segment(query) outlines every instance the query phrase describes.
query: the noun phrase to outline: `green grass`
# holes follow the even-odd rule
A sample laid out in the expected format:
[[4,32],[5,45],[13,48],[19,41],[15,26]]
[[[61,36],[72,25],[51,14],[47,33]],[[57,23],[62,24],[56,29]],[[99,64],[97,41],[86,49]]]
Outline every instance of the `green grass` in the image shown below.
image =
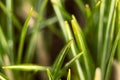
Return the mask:
[[[102,0],[70,0],[72,1],[66,0],[27,0],[29,1],[19,0],[18,2],[14,0],[0,0],[0,80],[94,80],[98,77],[102,80],[110,80],[113,73],[112,73],[114,69],[112,69],[113,63],[115,59],[120,66],[120,7],[120,0],[108,0],[110,1]],[[27,5],[23,8],[24,3]],[[31,6],[27,6],[28,3]],[[97,72],[99,68],[99,72]],[[99,76],[94,76],[97,75]]]

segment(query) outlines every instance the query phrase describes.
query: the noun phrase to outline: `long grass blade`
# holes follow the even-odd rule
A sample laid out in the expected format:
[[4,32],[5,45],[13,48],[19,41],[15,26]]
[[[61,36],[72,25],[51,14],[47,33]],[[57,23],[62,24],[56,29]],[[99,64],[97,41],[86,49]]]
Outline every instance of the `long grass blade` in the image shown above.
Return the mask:
[[46,66],[42,66],[34,65],[28,65],[24,64],[22,65],[17,65],[5,66],[1,67],[4,69],[14,70],[27,71],[45,71],[50,67]]
[[109,80],[110,76],[110,75],[112,64],[114,57],[117,45],[118,45],[118,41],[120,40],[120,28],[115,39],[112,49],[110,57],[107,68],[106,67],[107,70],[106,71],[105,80]]
[[94,64],[90,55],[87,49],[88,49],[86,44],[84,35],[76,20],[74,16],[72,16],[72,20],[71,21],[72,27],[76,41],[78,45],[79,50],[82,50],[83,52],[83,57],[85,62],[85,66],[87,74],[87,79],[92,80],[94,75]]
[[103,80],[105,75],[106,61],[106,56],[108,52],[109,42],[110,44],[109,40],[110,36],[111,24],[113,15],[115,8],[116,0],[112,0],[110,6],[109,16],[108,19],[107,26],[105,34],[105,38],[103,48],[102,56],[101,59],[102,57],[101,63],[102,77]]
[[[117,7],[117,27],[119,31],[120,28],[120,0],[118,0]],[[120,39],[118,43],[117,53],[117,57],[119,64],[120,62]]]
[[38,16],[36,22],[34,26],[33,32],[29,43],[25,57],[24,62],[27,63],[32,61],[30,60],[32,60],[35,47],[35,43],[36,39],[39,29],[40,24],[42,21],[44,13],[44,11],[47,5],[48,0],[44,0],[42,3],[41,7],[40,8]]
[[101,57],[101,55],[100,55],[102,51],[102,49],[103,45],[102,47],[103,41],[103,24],[104,14],[105,10],[104,12],[105,8],[105,0],[101,0],[100,9],[100,10],[99,14],[100,12],[99,17],[98,32],[98,43],[97,50],[98,48],[97,57],[97,61],[98,65],[100,65]]
[[32,8],[31,9],[24,24],[21,34],[19,47],[18,52],[17,64],[19,64],[21,62],[22,56],[23,47],[25,39],[25,38],[27,31],[28,26],[30,18],[31,18],[32,12],[33,11]]
[[[71,45],[71,49],[70,47],[71,53],[70,54],[71,58],[73,58],[77,55],[80,55],[76,53],[78,53],[77,46],[76,46],[74,38],[71,30],[69,25],[67,21],[65,21],[65,26],[67,31],[66,32],[68,41],[69,40],[73,39],[73,43]],[[82,70],[79,60],[76,60],[75,63],[75,67],[77,71],[78,75],[78,78],[81,80],[85,80],[85,77]]]

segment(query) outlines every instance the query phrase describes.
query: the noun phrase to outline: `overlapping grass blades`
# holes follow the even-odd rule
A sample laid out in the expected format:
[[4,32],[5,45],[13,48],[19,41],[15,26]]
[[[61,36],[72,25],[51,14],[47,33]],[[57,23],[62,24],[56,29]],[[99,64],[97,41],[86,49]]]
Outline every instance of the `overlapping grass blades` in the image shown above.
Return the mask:
[[[55,1],[56,0],[51,0],[51,1],[53,5],[53,7],[57,16],[58,20],[60,24],[61,29],[63,33],[63,35],[65,39],[66,42],[72,39],[73,39],[73,43],[71,45],[71,55],[70,53],[71,57],[75,57],[77,54],[78,53],[79,53],[75,44],[73,36],[70,29],[69,30],[69,26],[67,22],[64,23],[64,18],[62,16],[61,9],[59,7],[59,0]],[[80,79],[85,80],[85,78],[83,74],[82,70],[80,66],[80,64],[78,60],[75,61],[75,66],[77,70],[79,80]]]
[[[69,41],[68,44],[61,51],[57,57],[53,65],[53,67],[52,67],[52,75],[53,75],[53,79],[60,79],[56,77],[58,76],[57,74],[60,71],[61,68],[64,60],[67,54],[67,52],[69,49],[71,44],[72,44],[72,40]],[[60,76],[60,75],[59,76]]]
[[89,51],[86,44],[85,39],[85,37],[80,27],[79,26],[79,25],[76,20],[74,16],[72,16],[72,20],[71,21],[72,27],[74,34],[77,45],[80,51],[81,49],[83,53],[83,56],[84,60],[85,64],[84,62],[87,74],[87,79],[92,80],[93,79],[95,67],[91,57],[89,53]]
[[[73,39],[73,43],[71,45],[71,49],[70,47],[71,53],[70,54],[71,58],[75,57],[79,51],[76,44],[71,30],[69,25],[67,21],[65,21],[66,35],[67,33],[67,40],[69,40]],[[85,80],[85,77],[82,70],[81,66],[78,59],[77,61],[76,59],[75,63],[75,67],[77,71],[78,75],[78,78],[82,80]]]
[[[116,49],[118,45],[119,47],[120,34],[120,28],[118,28],[117,33],[117,34],[113,43],[114,44],[110,43],[112,44],[112,46],[109,59],[108,64],[106,70],[105,80],[109,80],[110,78],[110,74],[112,69],[110,68],[112,68],[112,64],[114,59],[115,53],[117,49]],[[117,20],[116,13],[118,5],[119,7],[118,3],[119,5],[119,1],[120,0],[116,1],[115,5],[116,3],[114,12],[111,26],[115,28],[110,28],[112,29],[110,30],[117,28],[115,26],[115,20]],[[111,31],[111,37],[112,39],[111,43],[113,41],[113,38],[114,34],[112,34],[114,32]],[[117,54],[119,54],[118,52]],[[117,27],[118,27],[118,26],[117,25]],[[111,40],[111,39],[110,38],[110,40]],[[119,55],[118,56],[119,58]],[[119,60],[118,61],[119,63]]]
[[[84,0],[74,0],[76,3],[81,12],[84,16],[83,16],[86,22],[85,27],[81,28],[78,23],[75,17],[70,15],[63,4],[67,4],[64,1],[62,5],[62,0],[51,0],[51,3],[48,3],[49,0],[44,0],[34,1],[35,3],[39,2],[32,7],[35,8],[35,9],[30,11],[24,24],[22,29],[21,24],[13,13],[12,9],[12,0],[6,0],[6,5],[5,7],[4,2],[0,1],[0,7],[3,16],[0,15],[1,19],[0,20],[2,21],[0,25],[0,66],[2,66],[2,70],[1,70],[3,73],[0,73],[0,80],[9,80],[5,75],[4,77],[4,70],[6,74],[7,69],[11,70],[14,78],[15,79],[21,80],[22,79],[20,74],[24,72],[24,80],[33,78],[34,73],[30,73],[31,71],[35,72],[39,71],[42,72],[46,72],[47,76],[45,77],[51,80],[58,80],[65,76],[67,80],[75,79],[82,80],[90,80],[97,79],[99,78],[94,78],[95,68],[97,73],[97,70],[100,70],[100,74],[99,79],[104,80],[109,80],[111,72],[113,60],[117,58],[118,62],[120,62],[120,0],[109,0],[107,4],[107,0],[101,0],[97,2],[97,0],[89,0],[88,3],[85,8],[85,2],[88,0],[82,1]],[[45,29],[46,32],[46,26],[51,32],[50,37],[47,41],[52,43],[53,37],[53,33],[62,40],[64,36],[64,42],[62,43],[67,43],[65,46],[58,55],[54,62],[52,66],[43,66],[37,65],[21,64],[23,60],[23,63],[32,63],[35,51],[36,41],[37,35],[42,35],[43,37],[43,34],[41,34],[41,30]],[[26,37],[29,22],[31,15],[32,17],[32,12],[36,9],[36,15],[37,14],[34,19],[34,25],[32,28],[30,27],[31,32],[29,36],[30,36],[30,38]],[[54,10],[49,17],[51,18],[46,17],[47,8],[46,10],[47,4],[51,4],[52,5]],[[16,35],[17,34],[13,34],[16,29],[20,31],[21,29],[21,33],[19,45],[18,47],[18,44],[13,45],[14,43],[18,43],[17,39],[14,39]],[[10,64],[9,66],[6,66],[5,58],[6,54],[8,56]],[[8,27],[6,32],[2,32],[5,31],[4,25]],[[64,62],[66,57],[69,61],[68,62]],[[17,55],[17,61],[15,60],[16,56],[14,55]],[[58,30],[58,28],[60,26],[61,30]],[[57,49],[53,47],[49,49]],[[98,3],[95,5],[95,1]],[[15,25],[18,28],[14,28]],[[15,54],[17,50],[18,54]],[[18,71],[15,74],[14,71]],[[59,25],[56,24],[58,21]],[[26,48],[23,50],[24,46]],[[67,57],[67,55],[68,51],[69,53]],[[100,69],[97,68],[96,67],[100,67]],[[78,16],[80,15],[75,14]],[[31,0],[29,1],[32,2]],[[68,21],[63,21],[66,20]],[[26,39],[26,44],[25,42]],[[52,55],[54,54],[49,54]]]
[[[110,37],[111,23],[112,22],[113,14],[115,10],[116,2],[116,0],[112,0],[110,5],[110,9],[108,19],[107,26],[105,32],[105,39],[102,41],[104,41],[102,53],[101,62],[101,68],[103,75],[102,73],[102,78],[103,80],[105,76],[105,72],[107,71],[105,71],[107,63],[106,65],[107,52],[108,54],[109,52],[109,50],[108,50],[110,43],[110,39],[109,41]],[[110,54],[109,53],[109,55],[110,55]]]
[[47,69],[47,73],[48,77],[49,80],[54,80],[52,75],[49,69]]

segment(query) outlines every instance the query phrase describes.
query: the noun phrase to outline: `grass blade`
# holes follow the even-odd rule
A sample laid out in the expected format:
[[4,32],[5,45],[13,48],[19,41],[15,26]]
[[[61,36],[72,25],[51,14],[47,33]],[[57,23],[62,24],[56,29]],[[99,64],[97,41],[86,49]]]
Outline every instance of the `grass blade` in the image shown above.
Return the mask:
[[72,16],[72,18],[71,22],[74,34],[76,41],[78,45],[79,50],[82,50],[83,54],[83,57],[85,62],[85,66],[87,74],[87,79],[92,80],[94,75],[94,64],[90,55],[87,49],[87,48],[84,35],[76,20],[74,16]]
[[68,73],[67,80],[71,80],[71,70],[69,68]]
[[[0,43],[2,47],[4,52],[8,54],[7,55],[9,56],[10,61],[9,61],[11,65],[13,60],[14,59],[10,59],[13,57],[10,53],[10,51],[7,40],[6,39],[4,34],[3,33],[1,26],[0,27]],[[4,54],[0,53],[0,55],[3,55],[0,57],[2,61]],[[4,64],[5,64],[5,62],[1,62]]]
[[104,14],[105,10],[104,12],[105,8],[105,0],[101,0],[100,9],[100,10],[99,14],[100,12],[99,17],[100,15],[99,19],[98,30],[98,44],[97,49],[98,47],[97,58],[97,62],[99,66],[101,64],[99,64],[101,60],[101,55],[100,55],[102,51],[102,49],[103,45],[102,47],[103,41],[103,24]]
[[48,67],[49,68],[50,67],[44,66],[32,65],[27,65],[23,64],[25,65],[17,65],[5,66],[1,67],[4,69],[16,70],[27,71],[46,71]]
[[110,57],[107,68],[105,78],[105,80],[109,80],[111,70],[112,64],[114,57],[117,45],[118,45],[118,41],[120,40],[120,28],[118,32],[118,33],[115,39],[112,49]]
[[48,77],[49,80],[54,80],[52,75],[49,69],[47,69],[47,73]]
[[108,52],[108,48],[110,43],[109,40],[110,36],[111,24],[113,15],[115,8],[116,0],[112,0],[110,5],[109,18],[108,16],[107,28],[105,34],[105,38],[103,48],[102,56],[101,59],[102,57],[101,61],[101,65],[102,75],[102,79],[104,79],[105,70],[106,66],[106,56]]
[[9,49],[8,44],[6,40],[5,35],[3,33],[1,26],[0,27],[0,42],[5,51],[9,52],[8,51]]
[[0,7],[7,16],[12,19],[13,22],[16,26],[18,30],[21,30],[21,26],[22,26],[20,22],[18,20],[13,14],[13,13],[9,11],[1,1],[0,2]]
[[33,12],[32,7],[31,9],[24,24],[21,34],[19,47],[18,52],[17,64],[19,64],[21,62],[22,56],[23,47],[25,38],[26,35],[29,22],[30,19],[32,15],[32,10]]
[[[14,31],[13,33],[12,19],[11,20],[12,15],[10,13],[10,17],[7,17],[7,29],[8,35],[7,33],[8,37],[7,35],[8,39],[8,44],[10,51],[11,57],[12,55],[11,59],[13,60],[11,62],[13,65],[14,61],[14,56],[13,58],[14,54],[13,48],[15,46],[13,45],[14,43],[13,39],[13,35]],[[6,0],[6,6],[8,10],[8,11],[12,13],[12,0]]]
[[84,4],[82,0],[74,0],[78,7],[82,12],[84,15],[85,13],[85,8]]
[[53,79],[56,79],[56,75],[59,71],[61,67],[66,56],[67,52],[69,49],[71,45],[72,41],[71,39],[64,47],[59,54],[55,61],[53,65],[52,70]]
[[40,24],[42,21],[44,13],[44,11],[47,5],[48,0],[44,0],[42,3],[41,7],[40,8],[40,9],[36,22],[34,26],[33,32],[29,43],[25,57],[24,62],[27,63],[32,61],[30,60],[32,60],[35,47],[35,43],[36,39],[39,29]]
[[[71,48],[71,53],[70,54],[71,58],[74,58],[77,54],[78,52],[77,47],[75,43],[74,38],[72,34],[72,32],[69,25],[67,21],[65,21],[65,26],[67,31],[66,32],[68,41],[69,40],[73,39],[73,44],[72,42],[71,46],[70,50]],[[79,80],[80,79],[81,80],[85,80],[85,77],[82,70],[81,66],[78,59],[77,61],[76,59],[75,64],[75,68],[77,72]]]
[[100,68],[96,68],[95,73],[94,80],[101,80],[101,69]]
[[51,2],[53,6],[55,12],[60,24],[61,29],[63,33],[63,35],[65,39],[66,40],[67,40],[66,29],[64,23],[64,17],[63,19],[62,14],[59,8],[60,2],[60,0],[51,0]]
[[9,80],[6,76],[1,73],[0,74],[0,80]]
[[66,63],[64,68],[66,68],[66,69],[73,63],[78,59],[80,58],[80,56],[84,53],[82,52],[77,55],[72,59],[68,62]]
[[[120,0],[118,0],[117,7],[117,27],[119,31],[120,28]],[[119,64],[120,62],[120,39],[118,43],[117,53],[117,57]]]

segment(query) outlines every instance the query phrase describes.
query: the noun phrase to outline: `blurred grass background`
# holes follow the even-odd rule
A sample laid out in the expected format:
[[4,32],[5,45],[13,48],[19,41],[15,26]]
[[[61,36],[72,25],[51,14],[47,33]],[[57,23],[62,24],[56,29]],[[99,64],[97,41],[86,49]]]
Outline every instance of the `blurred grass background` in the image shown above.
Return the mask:
[[[73,58],[77,57],[77,54],[83,52],[83,54],[79,60],[74,61],[74,65],[70,65],[71,71],[69,69],[69,74],[67,78],[70,80],[70,74],[72,74],[72,80],[110,80],[119,80],[120,78],[115,75],[119,75],[120,71],[120,64],[119,66],[120,58],[120,51],[119,47],[120,42],[119,37],[120,33],[119,29],[120,29],[120,0],[0,0],[0,57],[0,67],[5,66],[27,64],[35,64],[43,66],[50,66],[50,72],[48,69],[49,80],[57,80],[62,77],[62,80],[66,80],[66,68],[64,71],[64,65],[68,62]],[[46,72],[30,71],[31,72],[12,70],[13,71],[7,70],[9,71],[1,69],[0,73],[4,74],[11,80],[44,80],[48,79]],[[68,53],[70,54],[65,57],[65,53],[62,59],[64,59],[63,65],[61,59],[61,65],[54,62],[56,61],[60,61],[55,58],[59,55],[59,52],[63,53],[67,51],[68,46],[64,48],[65,44],[70,45],[71,38],[73,41],[73,45],[71,42],[71,47]],[[95,79],[95,71],[99,68],[101,72],[101,79],[98,79],[100,75]],[[53,68],[57,69],[55,65],[59,67],[58,69],[59,73],[53,73],[56,72]],[[72,16],[73,15],[76,17],[77,21]],[[113,74],[115,76],[109,76]],[[51,79],[50,75],[53,77]],[[63,69],[60,68],[63,67]],[[58,57],[59,58],[62,56]]]

